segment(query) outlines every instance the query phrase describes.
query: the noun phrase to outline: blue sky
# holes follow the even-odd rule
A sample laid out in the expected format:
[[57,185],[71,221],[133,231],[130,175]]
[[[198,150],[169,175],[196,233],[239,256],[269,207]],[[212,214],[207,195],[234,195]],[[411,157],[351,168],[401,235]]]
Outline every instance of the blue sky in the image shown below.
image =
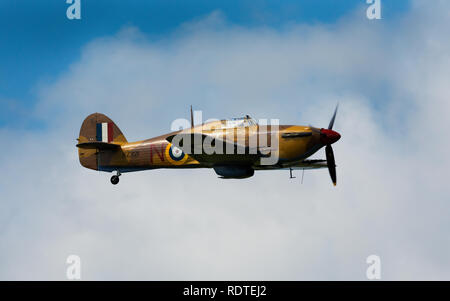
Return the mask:
[[[363,0],[336,1],[332,0],[277,1],[223,0],[214,1],[204,0],[182,1],[178,0],[132,1],[107,0],[82,1],[82,20],[67,20],[65,12],[68,5],[62,0],[54,1],[25,1],[4,0],[0,4],[0,98],[9,102],[0,115],[0,125],[17,126],[18,114],[31,110],[37,98],[37,90],[40,84],[52,82],[74,62],[79,60],[82,47],[96,38],[113,35],[124,26],[131,25],[135,26],[152,39],[162,39],[182,24],[203,17],[216,10],[220,10],[228,22],[246,27],[262,27],[279,28],[291,23],[310,24],[324,23],[333,24],[339,19],[357,9],[364,10],[367,6]],[[408,0],[383,1],[383,19],[393,18],[407,11],[409,4]],[[40,124],[31,122],[31,128]],[[23,120],[31,118],[20,118],[23,127]]]

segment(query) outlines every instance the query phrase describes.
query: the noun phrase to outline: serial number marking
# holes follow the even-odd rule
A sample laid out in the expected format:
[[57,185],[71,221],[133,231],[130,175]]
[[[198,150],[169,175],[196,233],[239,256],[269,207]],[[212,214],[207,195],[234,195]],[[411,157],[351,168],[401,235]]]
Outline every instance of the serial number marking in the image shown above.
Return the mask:
[[131,151],[126,153],[126,157],[130,157],[134,158],[139,156],[139,151]]

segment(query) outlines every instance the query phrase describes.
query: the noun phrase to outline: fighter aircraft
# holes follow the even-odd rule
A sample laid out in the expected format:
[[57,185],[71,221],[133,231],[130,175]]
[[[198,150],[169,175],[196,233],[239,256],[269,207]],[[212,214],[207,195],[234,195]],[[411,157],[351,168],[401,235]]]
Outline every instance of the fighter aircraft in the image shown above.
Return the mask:
[[[81,165],[90,169],[107,172],[117,172],[110,179],[112,184],[117,185],[122,173],[162,168],[213,168],[217,175],[224,179],[240,179],[250,177],[254,175],[255,170],[268,170],[285,169],[289,170],[292,179],[292,170],[297,169],[303,170],[310,169],[328,168],[332,183],[336,185],[336,168],[333,150],[331,145],[340,139],[340,134],[332,130],[337,112],[337,106],[327,128],[317,128],[312,126],[290,125],[261,125],[248,115],[244,117],[220,120],[194,125],[191,105],[191,118],[190,127],[145,140],[129,142],[114,122],[104,114],[96,113],[89,115],[82,124],[77,145]],[[322,159],[307,159],[323,147],[325,147],[326,160]]]

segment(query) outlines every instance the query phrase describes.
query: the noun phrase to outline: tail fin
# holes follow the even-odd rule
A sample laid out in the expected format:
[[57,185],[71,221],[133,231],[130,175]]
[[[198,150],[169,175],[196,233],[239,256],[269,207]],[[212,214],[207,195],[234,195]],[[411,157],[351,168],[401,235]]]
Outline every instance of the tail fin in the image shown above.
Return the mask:
[[[99,113],[94,113],[85,118],[82,124],[78,140],[78,145],[95,144],[110,144],[112,143],[119,144],[128,143],[122,132],[112,120],[103,114]],[[85,167],[96,170],[98,169],[97,156],[97,148],[89,147],[78,147],[80,164]]]

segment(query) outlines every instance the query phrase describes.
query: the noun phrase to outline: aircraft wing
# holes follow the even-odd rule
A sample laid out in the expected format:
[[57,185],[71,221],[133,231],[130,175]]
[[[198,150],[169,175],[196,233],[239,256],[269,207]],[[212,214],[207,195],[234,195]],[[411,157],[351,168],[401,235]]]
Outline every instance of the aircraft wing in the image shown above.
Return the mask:
[[313,159],[309,160],[305,160],[297,162],[284,164],[280,165],[275,165],[259,166],[255,169],[262,170],[266,170],[283,169],[290,170],[288,169],[297,170],[302,170],[327,168],[327,161],[323,159]]
[[296,163],[291,166],[290,167],[290,168],[295,170],[308,169],[314,169],[327,168],[327,160],[323,159],[311,159],[309,160],[304,160],[301,162]]
[[[187,154],[203,164],[214,166],[216,163],[221,164],[227,164],[248,165],[253,163],[261,157],[265,156],[258,151],[257,149],[224,140],[208,135],[196,133],[180,133],[178,134],[167,137],[166,140],[183,150]],[[216,146],[222,143],[222,148]],[[214,152],[218,150],[222,150],[221,153]]]

